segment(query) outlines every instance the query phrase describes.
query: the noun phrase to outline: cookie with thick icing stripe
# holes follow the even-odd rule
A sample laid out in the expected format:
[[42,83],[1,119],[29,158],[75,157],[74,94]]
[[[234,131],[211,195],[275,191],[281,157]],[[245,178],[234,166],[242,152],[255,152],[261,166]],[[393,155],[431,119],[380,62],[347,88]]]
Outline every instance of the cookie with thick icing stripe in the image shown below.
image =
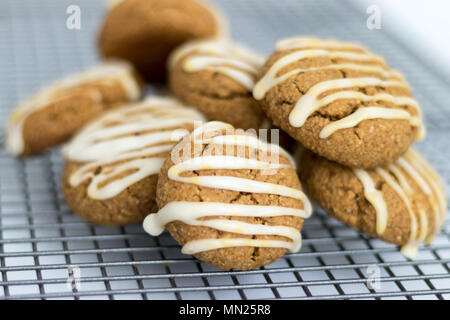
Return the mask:
[[369,170],[350,168],[328,160],[309,151],[304,151],[301,157],[300,166],[301,178],[310,196],[331,215],[366,234],[402,246],[402,251],[406,256],[413,258],[420,243],[431,243],[443,224],[447,209],[445,192],[439,178],[435,172],[416,150],[409,149],[404,155],[389,165]]
[[372,168],[394,161],[406,151],[415,139],[421,139],[424,135],[424,128],[419,104],[412,98],[409,86],[400,73],[388,67],[382,58],[355,44],[314,38],[287,38],[277,43],[275,52],[265,63],[253,91],[254,97],[258,100],[269,118],[277,125],[309,149],[322,156],[345,165],[366,168]]
[[63,175],[63,192],[68,206],[77,214],[87,221],[103,225],[120,225],[141,222],[148,213],[157,211],[155,200],[157,177],[160,169],[174,144],[184,135],[193,130],[196,121],[200,122],[204,120],[203,116],[193,109],[186,107],[176,100],[171,98],[151,97],[139,103],[120,107],[107,113],[87,126],[63,148],[63,154],[66,160],[66,164]]
[[54,83],[23,102],[13,111],[8,123],[6,135],[6,145],[11,154],[23,156],[37,154],[68,139],[85,124],[105,111],[112,108],[118,104],[136,100],[141,97],[142,88],[141,83],[132,66],[125,62],[111,61],[91,68],[81,73],[69,76]]
[[122,0],[115,3],[108,12],[102,25],[98,39],[99,50],[104,57],[115,57],[124,59],[132,62],[145,78],[150,81],[163,81],[166,77],[166,60],[172,50],[183,43],[194,39],[221,36],[227,34],[227,28],[221,12],[200,0],[163,0]]
[[250,270],[272,263],[284,255],[286,251],[297,252],[301,246],[301,236],[300,232],[303,222],[311,213],[311,205],[302,191],[293,161],[285,151],[276,145],[271,145],[263,142],[254,135],[235,129],[230,125],[220,122],[210,122],[194,130],[192,134],[175,146],[162,168],[158,179],[157,194],[158,213],[148,215],[144,221],[144,229],[152,235],[159,235],[166,228],[182,247],[182,253],[192,254],[199,259],[224,270],[236,269],[243,270]]
[[189,42],[178,48],[172,53],[169,62],[169,83],[171,90],[178,98],[201,111],[211,120],[227,122],[238,128],[246,129],[251,128],[259,129],[265,120],[264,113],[252,95],[252,91],[256,77],[264,60],[261,56],[237,44],[223,40],[201,40]]

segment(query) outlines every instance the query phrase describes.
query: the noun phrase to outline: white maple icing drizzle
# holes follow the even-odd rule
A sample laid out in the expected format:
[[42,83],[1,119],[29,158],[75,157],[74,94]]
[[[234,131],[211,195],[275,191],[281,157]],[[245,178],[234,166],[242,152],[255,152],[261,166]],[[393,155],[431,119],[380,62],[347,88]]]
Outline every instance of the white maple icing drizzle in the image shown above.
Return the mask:
[[430,244],[444,223],[447,209],[447,201],[445,195],[445,191],[439,178],[432,168],[420,154],[412,148],[404,155],[405,161],[400,160],[399,164],[418,182],[419,186],[426,195],[433,199],[430,203],[435,214],[435,219],[437,222],[435,225],[435,232],[430,235],[426,242]]
[[[183,125],[197,121],[204,121],[204,117],[197,111],[183,106],[172,98],[151,97],[137,104],[124,106],[109,112],[83,129],[70,143],[63,148],[63,153],[66,159],[76,162],[87,162],[73,173],[69,178],[70,186],[75,187],[90,179],[87,191],[88,196],[94,199],[106,199],[114,197],[126,188],[148,176],[158,173],[166,157],[160,155],[166,155],[181,136],[176,133]],[[95,174],[95,169],[102,166],[102,170],[99,174]]]
[[366,170],[357,168],[352,168],[355,174],[363,185],[365,198],[374,206],[376,213],[376,232],[381,235],[386,230],[388,217],[388,212],[386,204],[383,199],[382,192],[376,189],[375,184],[370,175]]
[[[320,82],[312,86],[296,103],[289,116],[289,121],[292,126],[297,127],[303,126],[308,117],[320,108],[341,99],[357,99],[364,102],[377,101],[389,102],[399,107],[389,111],[387,107],[371,106],[365,106],[357,110],[357,115],[352,114],[324,127],[319,138],[327,138],[337,130],[354,127],[363,120],[380,118],[389,119],[403,119],[408,120],[412,126],[418,127],[417,139],[422,139],[426,133],[422,120],[421,111],[418,102],[409,96],[396,96],[386,93],[367,95],[353,89],[371,86],[376,86],[386,88],[396,87],[409,89],[408,85],[401,74],[384,66],[370,64],[375,62],[384,63],[382,58],[369,52],[361,46],[332,40],[322,40],[315,38],[288,38],[277,43],[276,51],[294,50],[276,61],[254,87],[253,92],[255,99],[262,100],[270,89],[291,77],[309,71],[332,69],[379,73],[379,78],[370,76],[329,80]],[[318,57],[327,57],[331,59],[345,59],[353,62],[337,62],[323,67],[297,68],[279,76],[280,71],[291,64],[309,58],[316,58]],[[402,108],[406,106],[416,109],[417,116]],[[344,89],[321,98],[324,93],[337,89]],[[356,49],[360,51],[347,51]],[[362,111],[366,108],[371,110]]]
[[221,73],[233,79],[241,84],[251,92],[255,83],[255,78],[263,62],[263,58],[255,53],[229,41],[224,39],[213,39],[211,40],[199,40],[187,43],[176,50],[171,56],[169,60],[169,67],[172,68],[180,60],[189,55],[189,56],[183,63],[182,67],[185,72],[197,72],[203,70],[208,70]]
[[[304,209],[300,209],[280,206],[249,205],[230,203],[177,201],[167,203],[158,213],[148,215],[144,221],[144,229],[150,234],[155,236],[162,233],[166,224],[175,221],[181,221],[189,225],[209,227],[221,231],[245,235],[276,235],[288,238],[291,241],[281,240],[267,240],[240,238],[214,239],[204,239],[189,241],[182,248],[182,253],[191,254],[215,249],[241,246],[286,248],[292,252],[297,252],[301,246],[301,234],[297,229],[285,226],[272,226],[225,219],[218,216],[239,217],[263,217],[292,216],[304,218],[308,218],[312,212],[311,204],[303,192],[297,189],[277,184],[230,176],[203,176],[183,177],[181,173],[195,170],[216,169],[227,169],[231,170],[248,169],[263,170],[268,169],[295,168],[294,162],[287,152],[278,146],[266,143],[253,136],[234,134],[222,134],[224,130],[234,130],[230,125],[220,122],[210,122],[201,127],[196,129],[191,135],[195,142],[204,145],[218,145],[233,146],[241,146],[264,152],[268,151],[277,153],[289,159],[290,164],[282,164],[232,155],[204,155],[184,160],[172,166],[168,171],[168,177],[172,180],[217,189],[231,190],[241,192],[273,194],[288,197],[302,201]],[[214,132],[215,136],[209,138],[202,137],[202,133]],[[217,219],[202,220],[202,218],[216,216]]]
[[[8,125],[6,145],[9,151],[17,156],[22,153],[24,149],[23,132],[23,125],[28,116],[52,103],[64,98],[68,94],[69,90],[78,86],[99,81],[103,84],[114,84],[118,82],[125,91],[129,100],[132,101],[137,100],[141,94],[140,88],[133,74],[133,69],[131,65],[122,61],[109,61],[78,74],[66,77],[58,81],[21,103],[13,112]],[[90,93],[95,101],[101,102],[102,97],[99,91],[93,91]]]
[[[423,242],[430,244],[442,226],[445,219],[447,207],[444,189],[438,177],[434,171],[430,166],[414,149],[410,148],[405,155],[386,167],[378,167],[372,172],[381,176],[386,183],[395,191],[405,204],[408,211],[411,222],[409,240],[402,248],[402,253],[406,256],[411,259],[416,255],[419,244]],[[372,204],[375,209],[377,217],[377,233],[381,235],[386,230],[388,219],[388,212],[386,203],[381,191],[376,189],[374,181],[368,171],[361,169],[352,169],[363,185],[365,198]],[[406,175],[417,184],[426,196],[434,215],[434,230],[429,230],[429,223],[425,208],[417,206],[421,205],[414,200],[415,191],[408,182]]]
[[413,125],[418,125],[420,122],[420,118],[413,116],[408,112],[404,110],[398,109],[387,108],[379,107],[367,107],[359,109],[347,117],[333,122],[322,129],[319,135],[320,138],[327,138],[336,131],[341,129],[354,127],[359,123],[365,120],[370,119],[407,119]]

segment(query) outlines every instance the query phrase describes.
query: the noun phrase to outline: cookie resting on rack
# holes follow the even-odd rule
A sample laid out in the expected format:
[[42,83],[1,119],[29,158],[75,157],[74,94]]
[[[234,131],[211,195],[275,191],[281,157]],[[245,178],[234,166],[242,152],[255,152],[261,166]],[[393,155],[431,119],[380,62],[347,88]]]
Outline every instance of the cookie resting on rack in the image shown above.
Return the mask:
[[271,263],[282,257],[286,251],[297,252],[301,246],[301,236],[300,232],[304,219],[311,215],[311,205],[302,191],[293,160],[281,147],[263,142],[254,135],[235,129],[231,125],[220,122],[209,122],[195,130],[175,146],[162,168],[158,179],[157,194],[158,213],[147,216],[144,221],[144,229],[152,235],[160,235],[166,227],[174,238],[182,247],[182,251],[221,269],[251,270]]
[[276,43],[276,51],[265,63],[253,91],[254,98],[259,100],[266,114],[274,123],[293,137],[308,149],[326,158],[348,166],[367,168],[372,168],[392,162],[404,154],[414,140],[423,138],[425,132],[419,104],[413,99],[408,84],[400,73],[388,67],[383,59],[359,45],[332,40],[323,40],[315,38],[287,38]]
[[193,130],[196,121],[204,121],[203,116],[193,109],[188,108],[173,98],[151,97],[139,103],[123,106],[107,113],[84,128],[63,150],[66,163],[63,175],[63,192],[67,203],[72,211],[87,221],[103,225],[120,225],[141,222],[148,213],[156,211],[155,195],[158,173],[163,163],[177,139]]
[[301,178],[309,195],[327,212],[346,224],[374,237],[402,246],[402,251],[407,257],[412,258],[416,255],[418,246],[423,242],[430,244],[443,225],[447,209],[446,195],[441,182],[436,173],[417,151],[411,148],[401,157],[389,165],[368,170],[343,166],[307,151],[302,154],[300,164]]
[[68,139],[85,124],[105,111],[121,103],[138,100],[141,96],[142,86],[132,66],[126,62],[118,61],[110,61],[91,68],[83,72],[69,76],[52,84],[20,104],[12,113],[7,127],[6,138],[7,149],[16,156],[24,156],[37,154]]

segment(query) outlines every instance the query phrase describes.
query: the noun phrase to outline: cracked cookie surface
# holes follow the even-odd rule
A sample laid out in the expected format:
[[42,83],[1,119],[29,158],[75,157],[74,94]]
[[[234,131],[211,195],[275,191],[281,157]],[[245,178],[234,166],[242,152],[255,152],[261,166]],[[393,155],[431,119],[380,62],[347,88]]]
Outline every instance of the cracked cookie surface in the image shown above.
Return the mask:
[[371,168],[391,162],[400,157],[417,138],[422,138],[424,130],[418,103],[412,98],[410,90],[402,75],[387,66],[382,58],[375,55],[360,46],[332,40],[323,40],[312,38],[291,38],[279,41],[275,53],[268,59],[263,67],[253,92],[267,115],[273,122],[309,149],[331,160],[350,166]]
[[211,120],[216,120],[230,123],[237,128],[247,129],[252,128],[258,129],[264,121],[264,115],[260,107],[251,94],[256,76],[262,63],[262,58],[254,53],[226,40],[205,40],[187,43],[174,51],[169,61],[169,84],[172,91],[179,99],[203,112]]
[[[75,187],[71,186],[69,181],[71,176],[85,164],[73,162],[67,162],[63,171],[62,186],[63,194],[70,209],[83,219],[96,224],[110,226],[117,226],[141,222],[149,212],[155,212],[157,209],[155,202],[157,175],[151,175],[128,187],[117,195],[108,199],[96,200],[91,198],[86,192],[90,182],[88,180]],[[102,167],[96,168],[97,175],[101,173]]]
[[[283,166],[271,174],[265,174],[260,169],[252,168],[227,167],[226,163],[233,163],[232,158],[225,161],[206,159],[210,156],[221,156],[226,147],[217,141],[196,148],[190,139],[185,139],[172,150],[172,157],[167,159],[160,172],[157,189],[157,201],[161,217],[152,220],[154,215],[150,215],[148,225],[164,219],[164,215],[182,214],[179,219],[167,220],[166,228],[183,248],[183,252],[192,254],[197,258],[224,270],[236,269],[243,270],[254,269],[274,262],[285,254],[287,247],[276,247],[257,245],[267,241],[273,241],[277,244],[292,245],[292,239],[280,235],[276,232],[265,234],[251,234],[253,226],[271,227],[282,226],[283,230],[287,229],[299,235],[305,216],[297,216],[288,214],[276,216],[277,210],[282,209],[298,211],[309,211],[309,203],[307,199],[277,194],[277,187],[287,187],[291,192],[303,194],[300,182],[290,159],[282,153],[279,157],[279,163]],[[179,150],[189,152],[192,159],[202,162],[207,166],[179,172],[179,178],[172,177],[172,172],[179,162],[172,159],[173,153]],[[270,184],[271,188],[267,193],[253,192],[241,186],[244,180],[246,184],[257,183]],[[220,130],[214,134],[219,137],[223,134],[233,139],[237,136],[254,138],[242,131],[232,129],[226,133]],[[222,220],[233,222],[242,222],[246,224],[238,227],[234,231],[220,228]],[[206,215],[193,220],[189,217],[205,206],[212,206]],[[244,147],[240,156],[244,159],[255,156],[255,148]],[[270,214],[260,216],[251,214],[252,211],[263,209],[271,205]],[[222,178],[234,180],[231,187],[220,186]],[[180,204],[178,212],[162,212],[174,204]],[[198,225],[209,221],[216,222],[218,227]],[[229,155],[238,152],[235,145],[225,154]],[[209,186],[202,184],[211,179],[217,182]],[[239,214],[244,208],[250,212]],[[253,159],[263,160],[259,155]],[[182,161],[179,168],[184,167]],[[231,244],[226,241],[236,241]],[[194,208],[191,213],[190,207]],[[218,246],[214,247],[218,241]]]

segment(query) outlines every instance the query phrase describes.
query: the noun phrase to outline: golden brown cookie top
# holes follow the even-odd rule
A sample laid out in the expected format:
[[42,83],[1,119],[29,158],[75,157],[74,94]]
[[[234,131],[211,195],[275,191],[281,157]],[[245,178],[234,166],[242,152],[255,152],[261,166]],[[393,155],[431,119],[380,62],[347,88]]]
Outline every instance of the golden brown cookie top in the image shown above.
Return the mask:
[[[283,248],[295,252],[300,249],[301,239],[298,223],[311,215],[311,205],[301,189],[293,161],[287,153],[278,146],[264,143],[254,135],[235,129],[230,125],[220,122],[209,122],[196,129],[173,149],[163,168],[157,199],[160,210],[157,214],[151,214],[144,220],[144,229],[152,235],[160,235],[165,226],[179,220],[188,226],[207,227],[222,233],[233,233],[233,237],[212,235],[200,232],[192,237],[189,235],[181,241],[184,253],[195,254],[218,249],[240,247]],[[288,221],[284,224],[258,223],[257,219],[268,220],[282,218]],[[188,195],[198,188],[205,191],[195,198]],[[248,196],[260,200],[255,203],[244,201]],[[258,238],[263,235],[273,235],[264,239]]]
[[98,37],[98,44],[100,51],[104,57],[118,57],[132,62],[146,80],[159,82],[165,79],[166,73],[165,63],[170,52],[182,43],[193,39],[213,37],[223,37],[228,35],[228,28],[226,22],[219,10],[201,0],[163,0],[123,0],[114,5],[106,15]]
[[[205,30],[210,26],[215,26],[214,34],[218,36],[228,36],[229,32],[229,26],[221,11],[207,1],[203,0],[189,0],[185,1],[173,0],[156,1],[152,0],[109,0],[106,7],[111,11],[115,10],[120,13],[116,14],[118,18],[123,15],[124,17],[132,11],[137,12],[149,18],[154,18],[158,15],[162,16],[167,15],[168,19],[172,14],[172,17],[178,16],[179,20],[183,18],[188,20],[188,16],[192,16],[196,18],[194,22],[199,26],[203,26]],[[118,9],[119,5],[122,6]],[[188,21],[185,21],[186,25]]]
[[281,40],[276,44],[276,51],[268,60],[262,69],[261,75],[253,91],[253,95],[257,100],[268,99],[282,100],[290,106],[288,119],[290,126],[297,128],[302,127],[311,115],[318,113],[331,120],[320,132],[319,137],[324,139],[343,129],[354,127],[365,120],[374,119],[401,119],[408,120],[411,126],[417,128],[417,138],[422,138],[424,134],[424,128],[419,105],[411,96],[409,87],[401,74],[387,66],[382,58],[370,52],[361,46],[340,41],[301,37]]
[[103,98],[101,91],[97,89],[97,85],[116,86],[118,83],[125,92],[130,101],[137,100],[141,95],[141,88],[132,66],[126,62],[117,60],[115,61],[109,61],[77,74],[68,76],[39,91],[38,93],[21,103],[13,112],[8,123],[6,144],[9,151],[17,156],[24,151],[23,126],[27,118],[32,114],[43,109],[52,104],[72,96],[76,96],[82,93],[101,103]]
[[[402,251],[407,257],[412,258],[416,255],[419,244],[423,242],[430,244],[443,225],[446,216],[447,206],[445,191],[441,182],[435,171],[418,152],[410,148],[404,155],[391,164],[368,170],[345,167],[316,156],[309,152],[305,152],[302,158],[302,176],[310,192],[317,201],[339,219],[354,227],[363,229],[370,234],[377,236],[387,241],[402,245]],[[370,216],[366,212],[375,212],[375,218],[373,224],[369,218],[350,219],[354,214]],[[329,190],[342,190],[340,194]],[[366,203],[372,208],[366,208]]]
[[83,129],[70,143],[63,148],[64,157],[71,162],[86,163],[72,174],[69,179],[70,184],[74,187],[90,179],[90,183],[87,189],[88,196],[94,199],[105,199],[113,197],[131,185],[150,175],[158,174],[162,164],[173,146],[182,136],[193,129],[195,121],[204,121],[204,117],[196,111],[184,106],[175,99],[159,97],[151,97],[139,103],[124,106],[106,113]]

